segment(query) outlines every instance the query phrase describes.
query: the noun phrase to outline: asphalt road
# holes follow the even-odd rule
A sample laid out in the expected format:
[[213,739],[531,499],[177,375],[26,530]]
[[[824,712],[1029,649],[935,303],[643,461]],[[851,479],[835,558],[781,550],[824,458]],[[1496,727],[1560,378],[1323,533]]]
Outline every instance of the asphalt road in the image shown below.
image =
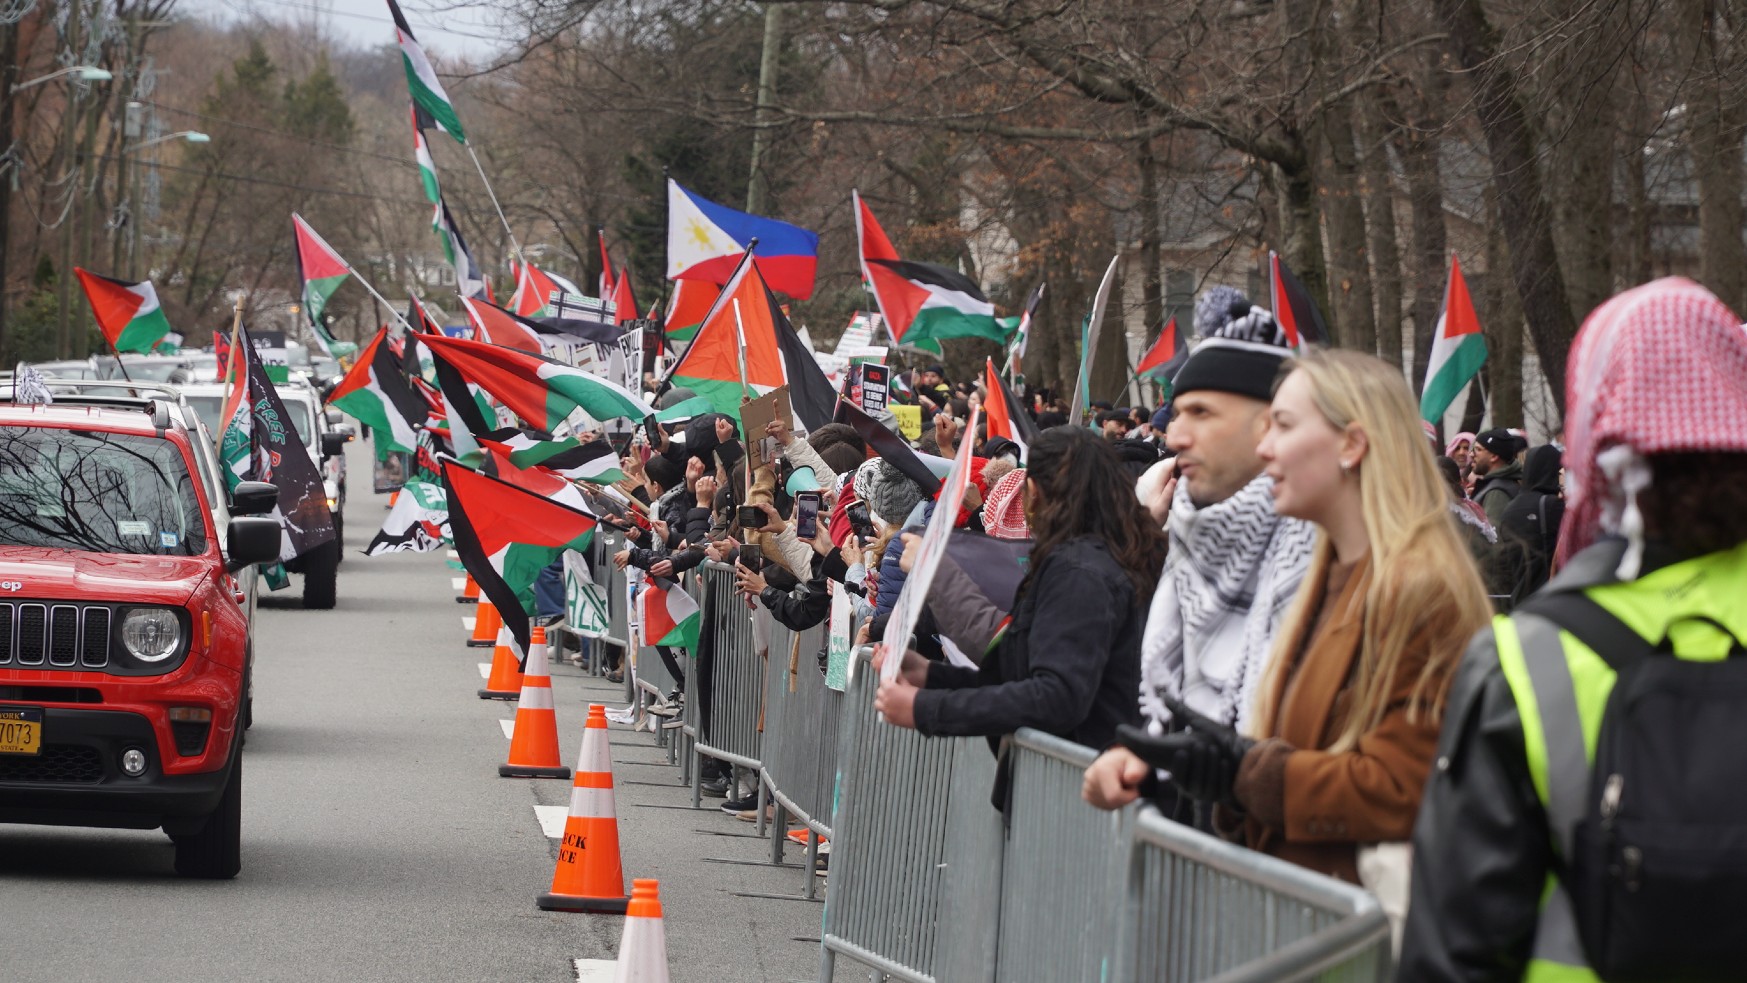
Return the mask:
[[[13,983],[44,981],[569,981],[578,979],[575,959],[612,959],[623,923],[617,917],[540,912],[533,898],[551,884],[556,843],[542,831],[533,806],[566,804],[569,782],[502,779],[495,774],[508,749],[500,721],[513,718],[513,705],[478,700],[480,650],[465,648],[460,618],[471,611],[455,603],[443,554],[364,558],[357,552],[374,533],[387,499],[370,494],[367,448],[353,444],[347,550],[336,611],[304,611],[296,602],[301,583],[262,603],[256,629],[256,710],[245,759],[243,872],[230,882],[182,881],[173,873],[171,845],[163,833],[0,825],[0,979]],[[706,798],[704,812],[689,810],[689,792],[648,735],[612,730],[620,832],[626,876],[660,877],[674,983],[818,979],[819,902],[741,897],[741,893],[797,895],[802,871],[764,866],[769,844]],[[622,704],[624,690],[560,665],[553,674],[564,758],[573,763],[589,701]]]

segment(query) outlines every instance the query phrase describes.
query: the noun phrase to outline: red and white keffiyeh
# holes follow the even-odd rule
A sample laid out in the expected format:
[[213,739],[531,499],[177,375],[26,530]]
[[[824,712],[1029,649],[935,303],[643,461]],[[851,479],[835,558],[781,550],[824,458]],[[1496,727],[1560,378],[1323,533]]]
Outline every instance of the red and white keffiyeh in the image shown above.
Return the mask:
[[1562,564],[1604,533],[1624,535],[1631,544],[1620,568],[1621,579],[1635,579],[1642,553],[1642,522],[1635,496],[1649,485],[1650,469],[1644,458],[1657,453],[1704,451],[1747,452],[1747,334],[1739,317],[1704,287],[1683,278],[1665,278],[1614,296],[1588,317],[1574,342],[1568,361],[1566,441],[1566,509],[1557,556]]

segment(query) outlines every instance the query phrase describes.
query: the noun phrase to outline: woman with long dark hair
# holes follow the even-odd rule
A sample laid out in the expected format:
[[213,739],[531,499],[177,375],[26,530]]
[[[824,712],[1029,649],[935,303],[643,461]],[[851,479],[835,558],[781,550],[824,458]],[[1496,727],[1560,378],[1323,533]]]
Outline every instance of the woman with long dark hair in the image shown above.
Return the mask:
[[893,724],[943,736],[1000,736],[1028,726],[1096,748],[1108,746],[1120,724],[1138,721],[1139,651],[1147,605],[1164,564],[1167,539],[1136,498],[1132,481],[1115,452],[1092,431],[1074,426],[1048,430],[1031,446],[1023,493],[1024,508],[1034,540],[1029,572],[1019,588],[1010,624],[977,669],[928,662],[912,651],[905,654],[901,673],[878,690],[875,707]]

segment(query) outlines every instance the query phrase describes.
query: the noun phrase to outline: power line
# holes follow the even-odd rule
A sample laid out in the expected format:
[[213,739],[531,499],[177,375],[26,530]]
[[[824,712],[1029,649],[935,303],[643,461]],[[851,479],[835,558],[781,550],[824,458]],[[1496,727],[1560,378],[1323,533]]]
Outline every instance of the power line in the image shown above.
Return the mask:
[[[303,3],[296,0],[250,0],[241,6],[232,0],[223,0],[226,6],[236,13],[252,12],[247,9],[256,4],[261,4],[312,11],[328,15],[345,17],[393,26],[392,18],[331,9],[312,3]],[[418,24],[420,30],[498,43],[508,43],[507,39],[501,35],[494,36],[455,30],[431,23]]]

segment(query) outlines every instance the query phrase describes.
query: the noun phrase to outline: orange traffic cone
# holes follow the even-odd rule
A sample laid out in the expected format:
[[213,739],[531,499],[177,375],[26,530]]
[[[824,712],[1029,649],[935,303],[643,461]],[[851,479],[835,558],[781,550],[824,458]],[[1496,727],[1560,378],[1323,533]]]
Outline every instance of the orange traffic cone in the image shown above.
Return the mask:
[[617,828],[605,707],[591,704],[572,789],[569,813],[550,891],[536,897],[540,909],[615,914],[625,913],[631,899],[625,896]]
[[465,578],[462,594],[456,598],[456,602],[464,604],[477,601],[480,596],[478,584],[470,573]]
[[631,899],[627,911],[612,983],[669,983],[670,978],[658,881],[653,879],[634,879]]
[[530,648],[517,707],[513,732],[507,762],[499,767],[500,777],[512,777],[569,779],[572,771],[561,763],[553,696],[548,669],[547,649],[544,627],[534,626],[532,632]]
[[479,690],[478,694],[481,699],[510,700],[518,699],[523,683],[523,675],[520,669],[520,660],[514,648],[514,640],[507,627],[499,627],[491,670],[485,687]]
[[475,616],[471,628],[472,634],[467,643],[468,646],[478,648],[491,647],[495,644],[502,626],[501,617],[490,600],[482,596],[478,600]]

